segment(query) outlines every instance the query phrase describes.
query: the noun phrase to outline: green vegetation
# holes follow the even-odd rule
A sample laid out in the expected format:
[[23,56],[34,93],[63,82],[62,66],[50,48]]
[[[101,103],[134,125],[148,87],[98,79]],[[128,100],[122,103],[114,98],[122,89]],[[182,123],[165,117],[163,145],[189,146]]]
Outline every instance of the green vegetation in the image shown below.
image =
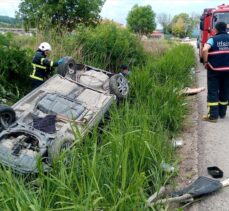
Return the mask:
[[[175,149],[170,141],[173,136],[179,132],[186,113],[185,99],[177,92],[191,82],[189,69],[195,65],[195,57],[192,47],[187,45],[170,45],[166,42],[167,49],[160,53],[160,57],[156,54],[152,55],[144,52],[134,35],[127,31],[112,24],[106,24],[95,28],[87,29],[83,28],[73,35],[67,33],[61,37],[52,34],[45,37],[37,37],[36,41],[30,39],[26,45],[26,39],[17,38],[17,45],[30,46],[30,50],[35,49],[40,40],[46,40],[51,43],[54,48],[54,59],[61,55],[71,55],[80,60],[100,67],[115,70],[121,63],[131,63],[131,74],[129,80],[131,89],[130,98],[119,106],[114,105],[110,113],[111,119],[105,123],[102,134],[98,134],[96,127],[85,140],[76,140],[75,145],[71,150],[63,153],[49,173],[44,174],[41,169],[36,178],[15,175],[9,170],[2,168],[0,172],[1,187],[0,192],[0,210],[147,210],[146,203],[147,197],[160,187],[169,181],[174,174],[164,172],[160,165],[165,162],[172,165],[176,164]],[[24,59],[32,59],[27,54],[23,54]],[[25,51],[19,48],[18,57]],[[71,162],[63,162],[67,156]],[[73,130],[77,133],[77,129],[74,125]],[[16,58],[9,57],[11,62]],[[4,47],[8,52],[11,48]]]
[[54,60],[67,55],[71,55],[78,62],[83,62],[92,65],[114,72],[119,71],[120,66],[123,64],[127,64],[131,66],[142,65],[146,63],[146,54],[144,50],[137,37],[127,29],[123,28],[114,23],[106,22],[108,23],[101,24],[95,27],[86,27],[82,25],[77,28],[77,32],[71,33],[66,32],[61,36],[57,35],[55,30],[50,30],[49,33],[38,34],[36,39],[29,37],[17,37],[16,42],[20,45],[24,47],[36,50],[39,43],[45,41],[50,43],[52,47],[53,51],[51,56]]
[[194,15],[190,16],[186,13],[181,13],[177,15],[176,15],[172,18],[167,14],[162,13],[157,15],[158,22],[162,25],[164,33],[167,34],[171,34],[177,37],[183,38],[187,36],[191,36],[194,29],[197,28],[198,28],[200,16],[198,15],[192,14]]
[[[191,46],[161,41],[156,43],[151,41],[143,41],[148,50],[145,52],[137,36],[126,29],[112,23],[106,23],[95,26],[99,21],[99,16],[104,0],[21,0],[17,17],[22,19],[26,29],[33,27],[40,29],[36,37],[14,37],[10,34],[0,37],[0,98],[7,99],[9,104],[16,101],[30,90],[29,78],[31,61],[33,55],[39,44],[44,41],[49,42],[53,47],[52,59],[57,59],[64,56],[72,56],[78,62],[82,62],[114,72],[119,71],[120,64],[128,64],[132,68],[129,80],[131,92],[129,98],[118,106],[114,105],[110,112],[110,119],[106,121],[101,134],[96,127],[89,135],[82,140],[76,140],[72,149],[62,153],[48,173],[44,173],[42,169],[42,162],[38,160],[39,173],[34,177],[13,174],[10,169],[0,168],[1,187],[0,192],[0,210],[133,210],[149,210],[146,206],[146,199],[163,185],[167,184],[177,172],[165,172],[162,167],[163,163],[175,166],[177,162],[173,145],[170,140],[180,132],[186,113],[186,103],[184,97],[179,94],[179,90],[191,83],[190,70],[195,64],[195,56]],[[150,6],[139,6],[135,5],[129,13],[127,20],[130,29],[134,32],[140,34],[149,34],[155,29],[155,14]],[[163,16],[162,20],[165,31],[181,37],[189,34],[192,23],[185,14],[176,16],[172,21],[173,27],[169,16]],[[10,24],[11,19],[0,17],[0,24]],[[73,132],[77,134],[77,125],[73,125]]]
[[190,34],[192,30],[191,19],[188,14],[184,13],[181,13],[181,14],[174,16],[173,21],[172,19],[172,24],[171,31],[172,29],[172,34],[178,37],[184,37],[190,35]]
[[0,16],[0,27],[14,27],[18,26],[22,24],[22,21],[18,19],[9,17],[7,16]]
[[134,32],[140,34],[146,34],[150,33],[154,31],[156,27],[155,18],[155,14],[150,5],[145,6],[141,6],[135,5],[131,10],[128,15],[127,19],[128,27]]
[[24,95],[28,90],[30,86],[29,83],[29,78],[28,78],[30,70],[30,58],[29,56],[31,52],[30,50],[25,50],[21,49],[19,45],[14,42],[12,34],[7,34],[6,36],[0,35],[0,91],[0,97],[9,100],[10,102],[14,102]]
[[78,46],[81,46],[81,53],[85,62],[98,66],[105,68],[105,69],[114,71],[119,69],[122,64],[129,64],[130,66],[143,65],[146,61],[146,55],[141,44],[139,42],[136,36],[127,29],[120,27],[114,23],[109,23],[109,22],[97,26],[96,28],[86,28],[84,27],[78,30],[80,32],[75,35],[76,41]]
[[170,27],[171,21],[171,15],[169,15],[165,13],[159,13],[161,14],[157,14],[157,18],[158,22],[163,28],[163,32],[166,34],[168,34],[170,30],[171,26]]
[[22,19],[25,27],[26,28],[34,27],[41,28],[48,30],[54,26],[57,26],[61,28],[64,28],[70,31],[74,29],[77,24],[82,23],[88,25],[97,23],[99,19],[99,14],[101,10],[104,3],[104,0],[61,0],[56,1],[54,0],[22,0],[19,6],[19,13],[16,15]]

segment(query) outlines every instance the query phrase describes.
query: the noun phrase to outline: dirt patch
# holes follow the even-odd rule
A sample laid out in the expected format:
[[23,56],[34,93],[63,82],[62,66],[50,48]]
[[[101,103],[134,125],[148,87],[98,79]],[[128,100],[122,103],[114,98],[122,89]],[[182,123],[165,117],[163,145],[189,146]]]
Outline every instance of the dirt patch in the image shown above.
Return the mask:
[[197,111],[198,111],[197,95],[193,96],[187,96],[189,104],[188,106],[189,112],[186,120],[184,123],[182,138],[184,143],[182,147],[177,150],[177,153],[179,157],[180,162],[179,165],[179,171],[178,175],[175,180],[178,185],[177,189],[178,188],[184,187],[188,185],[197,177],[198,173],[198,155],[197,151],[198,129],[198,120],[199,116]]

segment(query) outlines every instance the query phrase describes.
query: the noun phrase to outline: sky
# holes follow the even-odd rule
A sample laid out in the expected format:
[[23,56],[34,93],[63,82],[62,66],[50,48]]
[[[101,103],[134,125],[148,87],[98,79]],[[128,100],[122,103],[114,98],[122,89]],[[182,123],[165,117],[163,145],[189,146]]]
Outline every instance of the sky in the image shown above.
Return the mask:
[[[226,0],[106,0],[101,12],[101,17],[111,19],[122,24],[126,24],[126,18],[128,13],[135,4],[137,4],[140,6],[147,5],[151,5],[153,10],[156,14],[165,13],[169,14],[173,16],[182,12],[185,12],[189,14],[195,13],[196,14],[201,14],[204,8],[208,8],[215,7],[220,4],[227,3]],[[0,15],[14,17],[16,9],[18,11],[18,6],[21,0],[0,0]]]

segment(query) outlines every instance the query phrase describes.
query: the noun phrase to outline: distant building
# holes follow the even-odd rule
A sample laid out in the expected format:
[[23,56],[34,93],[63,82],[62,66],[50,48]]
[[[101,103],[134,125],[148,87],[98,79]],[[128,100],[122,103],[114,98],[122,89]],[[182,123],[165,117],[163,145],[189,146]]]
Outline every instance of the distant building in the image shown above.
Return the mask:
[[159,30],[156,30],[150,34],[150,37],[154,39],[164,39],[164,33],[163,32]]

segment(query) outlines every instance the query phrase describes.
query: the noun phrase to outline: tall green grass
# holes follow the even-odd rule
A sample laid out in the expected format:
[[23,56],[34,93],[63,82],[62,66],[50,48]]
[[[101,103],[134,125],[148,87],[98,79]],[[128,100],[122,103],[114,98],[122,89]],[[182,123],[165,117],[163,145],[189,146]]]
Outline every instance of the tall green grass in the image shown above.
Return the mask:
[[29,50],[20,48],[20,45],[14,42],[14,38],[12,34],[9,33],[4,36],[0,34],[0,98],[8,99],[12,102],[14,102],[24,95],[30,87],[29,83],[30,63],[31,62],[29,58],[30,52]]
[[146,63],[146,54],[136,35],[132,34],[128,29],[118,26],[117,24],[108,22],[101,24],[96,27],[91,27],[79,26],[75,31],[71,33],[64,31],[60,34],[56,33],[56,30],[51,29],[47,32],[39,32],[35,38],[28,37],[27,42],[25,38],[21,37],[17,37],[17,43],[30,48],[35,51],[41,42],[45,41],[50,43],[53,49],[51,57],[55,60],[64,56],[71,56],[77,60],[77,62],[83,62],[98,67],[115,72],[119,69],[122,64],[127,64],[131,66],[141,65]]
[[[110,120],[106,122],[101,136],[96,128],[92,131],[91,135],[82,140],[78,140],[72,150],[64,152],[49,173],[45,174],[41,171],[36,179],[19,177],[4,169],[0,170],[1,187],[0,192],[0,210],[7,210],[147,210],[146,203],[146,198],[161,186],[168,182],[174,174],[164,172],[161,166],[162,163],[168,163],[172,165],[176,163],[175,149],[170,141],[172,136],[179,132],[186,113],[185,100],[177,91],[190,83],[190,68],[196,64],[192,46],[180,45],[172,48],[162,58],[154,59],[149,56],[145,65],[133,69],[129,79],[131,89],[130,98],[118,106],[114,105],[110,112]],[[71,162],[63,162],[67,156]]]
[[82,52],[84,60],[97,66],[101,66],[106,69],[115,71],[115,70],[119,69],[122,64],[127,64],[133,66],[145,64],[145,57],[146,55],[141,44],[139,42],[137,37],[127,29],[119,26],[117,24],[108,22],[108,23],[101,24],[94,28],[79,28],[76,37],[77,42],[82,46]]

